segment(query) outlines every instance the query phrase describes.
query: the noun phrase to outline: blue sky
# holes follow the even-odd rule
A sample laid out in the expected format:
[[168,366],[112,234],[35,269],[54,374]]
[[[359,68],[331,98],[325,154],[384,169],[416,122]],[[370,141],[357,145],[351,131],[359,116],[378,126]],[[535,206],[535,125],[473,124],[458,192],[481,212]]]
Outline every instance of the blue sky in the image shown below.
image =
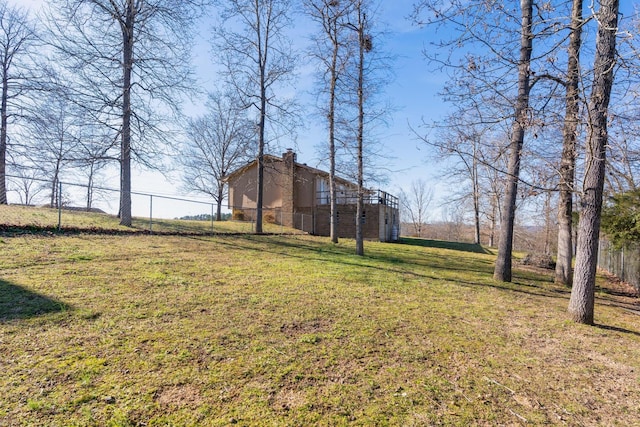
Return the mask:
[[[395,195],[401,187],[407,188],[413,179],[423,178],[435,183],[436,168],[429,158],[428,149],[410,132],[409,125],[419,126],[423,118],[430,122],[443,112],[443,106],[436,94],[444,82],[439,75],[430,73],[421,51],[428,34],[426,30],[413,26],[407,18],[411,11],[414,0],[381,1],[378,24],[387,31],[382,42],[384,50],[397,58],[392,62],[394,78],[383,90],[381,98],[395,107],[389,116],[388,128],[381,127],[377,132],[391,160],[384,162],[390,170],[388,182],[379,185],[372,182],[371,186],[379,186]],[[211,37],[211,22],[202,22],[194,51],[194,65],[203,90],[212,89],[213,82],[217,79],[209,41]],[[132,183],[134,191],[181,195],[179,187],[179,175],[175,173],[167,179],[159,174],[136,169]],[[318,165],[317,145],[327,140],[323,125],[309,120],[306,129],[300,132],[297,141],[298,161],[312,165]],[[308,93],[313,87],[312,67],[300,67],[296,90],[306,110],[312,111],[313,105],[304,105],[313,99]],[[45,0],[9,0],[10,2],[36,11],[44,4]],[[296,16],[297,26],[295,34],[306,32],[307,23],[301,22],[300,16]],[[187,114],[197,114],[202,104],[186,105]],[[306,47],[306,36],[295,42],[302,50]],[[109,178],[117,188],[117,171],[113,171]],[[282,148],[292,145],[286,141],[281,141]],[[145,214],[137,211],[134,205],[134,214]],[[201,209],[193,205],[190,209]]]
[[[392,64],[394,79],[383,89],[382,98],[394,107],[389,116],[389,128],[379,128],[376,133],[389,154],[389,160],[383,163],[388,170],[389,181],[380,185],[371,182],[370,186],[378,186],[396,195],[402,187],[407,190],[413,180],[424,179],[434,190],[435,198],[431,205],[431,220],[442,220],[440,205],[449,191],[448,185],[440,176],[441,161],[436,159],[432,151],[411,132],[409,125],[419,130],[423,121],[429,123],[440,120],[446,115],[449,105],[442,102],[438,94],[447,82],[444,74],[431,71],[422,53],[431,38],[437,38],[442,34],[434,34],[435,29],[415,27],[407,18],[415,0],[380,0],[380,9],[377,21],[386,32],[382,45],[383,50],[396,57]],[[210,46],[212,22],[202,22],[194,51],[194,65],[203,91],[213,89],[213,83],[218,80]],[[318,146],[326,141],[326,133],[323,123],[309,120],[305,129],[300,131],[295,145],[289,141],[280,141],[280,150],[294,145],[298,153],[298,161],[317,167],[320,157],[316,151]],[[186,195],[180,189],[180,178],[177,172],[166,178],[158,173],[152,173],[139,169],[134,170],[132,183],[134,191],[165,194],[194,198]],[[313,111],[312,98],[309,94],[313,86],[313,68],[306,58],[299,70],[299,79],[295,89],[308,117]],[[302,51],[308,44],[305,33],[310,26],[300,15],[294,15],[297,27],[292,31],[296,36],[296,46]],[[47,0],[10,0],[8,2],[37,11]],[[638,2],[623,1],[620,10],[629,18]],[[161,215],[170,217],[178,215],[203,213],[201,207],[190,205],[187,211],[175,215],[171,213]],[[106,185],[114,188],[118,188],[118,171],[114,168]],[[196,103],[185,108],[188,115],[199,114],[203,103]],[[134,215],[147,215],[148,206],[137,207],[134,200]],[[177,206],[169,202],[165,208],[159,206],[157,210],[168,209],[170,213]],[[589,13],[590,2],[585,2],[585,14]],[[592,46],[592,40],[584,43]],[[159,202],[154,201],[154,209]],[[110,210],[117,209],[111,205]]]
[[[412,179],[430,177],[433,173],[433,168],[429,166],[426,149],[409,130],[409,122],[414,126],[419,125],[423,117],[429,122],[442,112],[443,106],[436,95],[443,82],[440,75],[429,73],[426,61],[423,59],[422,50],[427,31],[413,26],[406,17],[411,13],[414,0],[381,1],[378,20],[379,26],[387,31],[382,42],[382,49],[397,58],[392,62],[394,78],[383,90],[380,100],[387,101],[394,107],[389,117],[389,127],[377,129],[376,133],[388,152],[392,162],[383,162],[391,169],[388,182],[380,185],[372,183],[371,186],[379,186],[392,193],[397,193],[399,187],[407,187]],[[299,133],[297,140],[298,161],[316,166],[319,161],[317,146],[327,139],[324,123],[315,121],[311,117],[314,110],[313,97],[309,94],[314,88],[313,66],[309,66],[309,59],[303,58],[304,65],[298,69],[299,78],[295,88],[307,116],[307,128]],[[199,75],[203,80],[205,89],[215,77],[212,55],[208,44],[210,24],[205,22],[201,26],[203,34],[202,42],[195,50],[195,61]],[[302,51],[307,48],[309,33],[305,33],[309,25],[301,16],[295,15],[296,27],[294,31],[297,36],[302,35],[294,44]],[[285,148],[293,144],[283,140],[280,144]]]

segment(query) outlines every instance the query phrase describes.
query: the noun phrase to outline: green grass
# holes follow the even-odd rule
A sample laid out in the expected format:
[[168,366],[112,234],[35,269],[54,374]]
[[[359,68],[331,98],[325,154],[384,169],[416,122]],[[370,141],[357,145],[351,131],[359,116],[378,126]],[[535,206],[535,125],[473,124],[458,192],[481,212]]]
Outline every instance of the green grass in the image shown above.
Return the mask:
[[[13,232],[45,230],[43,231],[56,231],[59,223],[62,230],[71,231],[103,231],[126,233],[136,232],[171,233],[194,234],[209,234],[250,233],[254,231],[254,226],[251,222],[239,221],[223,221],[211,223],[210,221],[180,220],[134,217],[132,221],[132,227],[119,226],[119,219],[113,215],[68,210],[64,210],[59,214],[58,210],[45,207],[12,206],[0,205],[0,222],[6,230]],[[263,223],[263,229],[264,233],[272,233],[303,234],[300,231],[275,224]]]
[[72,235],[20,235],[0,239],[0,425],[95,426],[148,426],[377,425],[637,425],[640,418],[640,332],[636,299],[600,288],[596,310],[597,327],[580,326],[567,320],[568,289],[554,285],[548,272],[516,269],[513,284],[493,282],[493,255],[417,244],[366,243],[366,257],[356,257],[351,239],[332,246],[327,239],[307,236],[173,236],[76,234]]
[[479,244],[441,241],[410,237],[401,237],[401,243],[409,245],[413,245],[426,247],[448,249],[459,251],[488,254],[492,253],[490,250],[484,247]]

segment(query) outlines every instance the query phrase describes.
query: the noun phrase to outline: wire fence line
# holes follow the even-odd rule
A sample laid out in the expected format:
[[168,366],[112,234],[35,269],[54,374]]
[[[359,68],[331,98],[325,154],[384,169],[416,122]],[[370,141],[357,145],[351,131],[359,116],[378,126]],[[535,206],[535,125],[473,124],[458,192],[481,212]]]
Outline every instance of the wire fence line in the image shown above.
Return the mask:
[[[285,227],[292,228],[304,233],[314,234],[315,228],[315,218],[312,214],[300,212],[285,212],[280,208],[272,208],[264,207],[262,210],[263,225],[270,225],[273,227],[279,227],[284,231]],[[241,209],[233,209],[232,219],[247,221],[254,225],[257,215],[257,209],[245,207]]]
[[[46,206],[58,209],[58,230],[63,226],[63,212],[74,211],[99,212],[118,216],[120,190],[102,186],[90,186],[83,184],[58,180],[54,183],[45,179],[12,175],[5,175],[7,179],[7,192],[17,204]],[[209,223],[209,232],[215,232],[214,222],[217,205],[214,201],[206,201],[158,193],[135,191],[131,191],[132,210],[138,226],[142,226],[150,232],[154,232],[154,227],[160,220],[177,219],[182,217],[197,218],[200,224],[205,220]],[[174,227],[178,232],[180,228],[204,230],[201,224],[197,227],[191,227],[176,221],[172,223],[163,220],[162,228]],[[240,232],[253,231],[254,225],[247,220],[245,226],[237,228]],[[36,188],[29,187],[34,183],[41,183],[40,187]]]
[[598,267],[609,272],[623,281],[632,285],[636,290],[640,292],[640,245],[636,244],[629,244],[619,248],[616,247],[605,238],[601,238],[599,244],[598,263]]

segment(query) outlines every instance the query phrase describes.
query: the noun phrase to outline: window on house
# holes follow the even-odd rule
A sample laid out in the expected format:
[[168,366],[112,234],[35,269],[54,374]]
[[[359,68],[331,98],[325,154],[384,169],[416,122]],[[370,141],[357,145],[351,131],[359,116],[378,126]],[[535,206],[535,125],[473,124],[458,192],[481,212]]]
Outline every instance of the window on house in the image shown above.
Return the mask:
[[316,185],[317,197],[317,202],[321,205],[325,205],[330,203],[330,198],[329,187],[328,182],[324,179],[318,179]]

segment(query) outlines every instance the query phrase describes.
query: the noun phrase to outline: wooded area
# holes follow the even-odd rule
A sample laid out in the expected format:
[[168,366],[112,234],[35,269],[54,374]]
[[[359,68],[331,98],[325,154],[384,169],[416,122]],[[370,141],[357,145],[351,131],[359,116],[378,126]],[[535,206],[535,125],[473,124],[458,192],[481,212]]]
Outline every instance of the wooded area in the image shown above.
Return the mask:
[[[437,148],[442,156],[456,158],[464,172],[462,181],[469,185],[462,196],[472,200],[476,225],[480,220],[478,200],[484,199],[484,217],[494,223],[496,216],[495,206],[499,204],[500,233],[494,279],[510,282],[516,212],[532,201],[544,213],[547,230],[551,224],[550,210],[557,206],[557,251],[545,247],[546,252],[557,256],[556,281],[573,286],[569,313],[578,322],[593,324],[593,302],[602,206],[608,195],[635,189],[636,165],[632,159],[637,151],[637,135],[631,122],[635,116],[628,107],[638,101],[635,96],[638,81],[633,75],[639,64],[634,48],[638,22],[632,19],[619,22],[619,1],[605,0],[589,5],[588,13],[584,14],[582,1],[539,2],[528,0],[519,3],[484,1],[421,1],[416,9],[413,19],[421,24],[450,30],[447,37],[425,52],[431,64],[449,75],[454,82],[443,90],[443,96],[454,105],[453,121],[423,124],[431,133],[419,133],[424,141]],[[490,180],[499,179],[499,191],[477,185],[479,171]],[[574,210],[578,213],[577,242],[573,242]],[[576,258],[575,273],[572,277],[571,265],[574,246]]]

